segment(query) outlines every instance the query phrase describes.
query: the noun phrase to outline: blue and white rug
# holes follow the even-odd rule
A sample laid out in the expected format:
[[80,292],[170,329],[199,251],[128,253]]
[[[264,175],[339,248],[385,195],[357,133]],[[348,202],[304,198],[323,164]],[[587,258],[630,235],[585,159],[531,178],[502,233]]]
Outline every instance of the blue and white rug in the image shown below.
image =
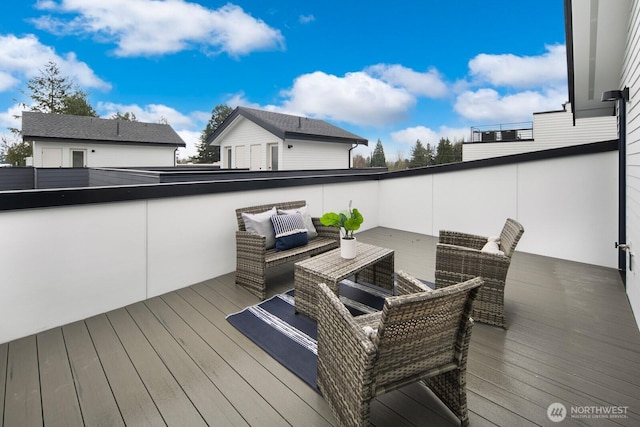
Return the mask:
[[[277,295],[256,305],[248,307],[240,312],[226,316],[227,320],[236,328],[284,366],[302,379],[315,390],[319,391],[316,385],[317,365],[317,327],[315,321],[302,314],[295,314],[294,305],[294,289],[285,293]],[[385,297],[391,295],[385,290],[374,286],[356,283],[350,280],[344,280],[340,285],[340,299],[354,316],[381,310],[383,306]]]

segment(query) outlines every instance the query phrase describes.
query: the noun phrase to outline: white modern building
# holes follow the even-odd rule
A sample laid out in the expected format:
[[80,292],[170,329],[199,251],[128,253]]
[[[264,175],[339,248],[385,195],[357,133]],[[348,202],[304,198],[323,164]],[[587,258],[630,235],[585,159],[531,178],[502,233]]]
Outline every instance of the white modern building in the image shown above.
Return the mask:
[[463,143],[463,161],[468,161],[557,148],[587,143],[611,140],[617,139],[617,120],[610,110],[608,115],[596,117],[582,118],[575,118],[570,103],[566,102],[561,110],[534,113],[530,127],[516,129],[509,125],[486,126],[481,128],[490,130],[473,132],[476,128],[472,128],[472,141]]

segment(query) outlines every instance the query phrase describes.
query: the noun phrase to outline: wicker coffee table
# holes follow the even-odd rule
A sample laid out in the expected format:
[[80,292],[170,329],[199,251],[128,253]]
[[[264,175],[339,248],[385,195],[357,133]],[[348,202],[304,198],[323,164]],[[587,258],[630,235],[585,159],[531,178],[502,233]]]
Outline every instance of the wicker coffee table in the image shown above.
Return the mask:
[[370,283],[389,290],[393,293],[394,281],[393,275],[394,269],[394,250],[357,242],[357,256],[353,259],[345,259],[340,256],[340,248],[326,252],[295,264],[295,310],[316,320],[316,309],[318,301],[316,291],[319,283],[325,283],[335,294],[339,296],[339,285],[340,281],[352,275],[356,274],[356,279]]

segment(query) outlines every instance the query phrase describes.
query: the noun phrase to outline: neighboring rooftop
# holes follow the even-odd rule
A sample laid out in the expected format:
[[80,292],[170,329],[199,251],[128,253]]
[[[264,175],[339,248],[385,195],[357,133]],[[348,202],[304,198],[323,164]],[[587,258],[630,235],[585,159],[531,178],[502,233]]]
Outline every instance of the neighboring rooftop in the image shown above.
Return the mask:
[[75,140],[96,141],[120,143],[137,143],[167,145],[186,147],[186,144],[170,125],[164,124],[101,118],[25,111],[22,115],[22,129],[23,139],[28,140],[38,139],[43,140]]
[[206,142],[210,144],[230,126],[239,115],[255,123],[282,139],[292,138],[303,139],[325,140],[328,142],[340,142],[351,144],[368,145],[368,140],[364,138],[324,121],[310,118],[267,111],[243,107],[237,107],[216,130],[215,132],[208,137]]

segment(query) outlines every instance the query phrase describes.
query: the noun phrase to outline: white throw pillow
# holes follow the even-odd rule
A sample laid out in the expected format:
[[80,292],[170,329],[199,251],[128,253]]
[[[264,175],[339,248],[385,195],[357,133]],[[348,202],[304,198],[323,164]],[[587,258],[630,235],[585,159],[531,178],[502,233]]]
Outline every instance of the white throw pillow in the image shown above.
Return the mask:
[[299,208],[285,210],[279,209],[278,212],[280,214],[294,214],[299,213],[303,218],[307,232],[308,238],[312,239],[318,236],[317,230],[314,225],[308,210],[308,206],[306,205]]
[[244,221],[246,231],[255,233],[265,237],[266,239],[265,244],[265,248],[268,249],[274,248],[276,242],[274,229],[270,218],[278,213],[275,206],[267,211],[261,213],[251,214],[242,212],[242,217]]
[[482,252],[501,255],[504,255],[504,252],[499,249],[499,243],[495,241],[488,241],[483,247],[481,250]]

